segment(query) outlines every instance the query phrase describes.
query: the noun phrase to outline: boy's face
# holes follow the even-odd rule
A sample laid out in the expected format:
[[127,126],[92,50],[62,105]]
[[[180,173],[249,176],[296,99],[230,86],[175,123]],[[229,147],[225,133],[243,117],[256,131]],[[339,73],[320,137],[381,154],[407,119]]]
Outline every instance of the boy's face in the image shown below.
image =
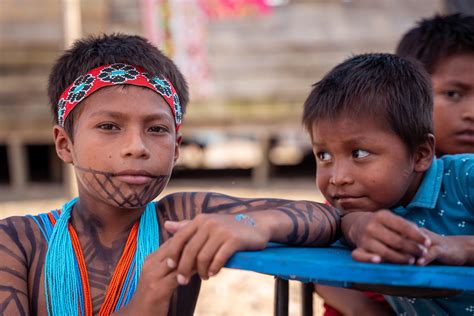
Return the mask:
[[474,153],[474,53],[459,53],[446,58],[438,63],[432,77],[434,92],[434,125],[436,140],[436,149],[439,154]]
[[170,107],[166,103],[157,93],[149,89],[133,86],[117,86],[100,89],[80,104],[75,116],[74,129],[74,143],[67,139],[70,154],[58,151],[63,161],[74,164],[80,196],[88,197],[115,206],[126,208],[142,207],[158,195],[166,185],[178,155],[178,141],[176,135],[174,120]]
[[382,119],[376,121],[372,118],[353,118],[342,117],[335,119],[323,119],[313,124],[311,134],[313,150],[317,163],[316,183],[324,196],[330,204],[337,207],[345,212],[364,211],[376,211],[380,209],[393,207],[398,204],[406,204],[412,199],[419,185],[422,175],[420,167],[417,163],[416,155],[410,155],[406,146],[400,138],[386,127],[386,122]]

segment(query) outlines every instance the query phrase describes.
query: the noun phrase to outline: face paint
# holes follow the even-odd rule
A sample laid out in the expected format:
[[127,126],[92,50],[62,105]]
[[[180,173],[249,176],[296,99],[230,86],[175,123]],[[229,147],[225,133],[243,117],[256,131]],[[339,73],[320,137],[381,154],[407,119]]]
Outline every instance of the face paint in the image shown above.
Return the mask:
[[93,190],[104,200],[109,204],[122,208],[136,208],[143,207],[149,202],[153,200],[165,187],[169,179],[169,175],[132,174],[128,173],[116,173],[100,171],[89,168],[84,168],[75,166],[79,178],[83,183],[85,188],[89,190]]

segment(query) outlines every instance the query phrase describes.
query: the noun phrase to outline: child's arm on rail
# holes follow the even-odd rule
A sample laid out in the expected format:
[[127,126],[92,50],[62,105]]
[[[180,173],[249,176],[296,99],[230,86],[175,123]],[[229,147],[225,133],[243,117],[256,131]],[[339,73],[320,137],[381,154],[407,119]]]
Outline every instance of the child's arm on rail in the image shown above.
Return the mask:
[[344,236],[348,243],[356,247],[352,254],[355,260],[367,262],[379,263],[383,261],[404,264],[414,264],[418,258],[422,257],[427,254],[427,250],[431,245],[431,239],[419,228],[414,224],[387,210],[381,210],[375,213],[367,212],[356,212],[345,215],[341,221],[341,225]]
[[419,228],[414,224],[388,211],[380,211],[375,213],[365,213],[359,212],[346,215],[342,220],[342,230],[347,241],[357,247],[352,254],[353,258],[358,261],[378,263],[384,261],[396,263],[404,263],[425,265],[435,261],[448,265],[474,265],[474,236],[441,236],[423,228]]
[[238,198],[216,193],[179,193],[167,197],[164,206],[169,213],[184,212],[195,213],[181,218],[195,218],[191,221],[182,223],[172,222],[167,222],[165,228],[174,234],[171,241],[173,254],[170,258],[172,263],[176,265],[181,280],[186,283],[195,269],[204,280],[216,274],[236,251],[263,249],[269,241],[285,243],[290,245],[313,246],[327,246],[339,238],[340,225],[339,212],[335,209],[329,206],[314,202],[304,201],[292,201],[277,199],[250,199]]

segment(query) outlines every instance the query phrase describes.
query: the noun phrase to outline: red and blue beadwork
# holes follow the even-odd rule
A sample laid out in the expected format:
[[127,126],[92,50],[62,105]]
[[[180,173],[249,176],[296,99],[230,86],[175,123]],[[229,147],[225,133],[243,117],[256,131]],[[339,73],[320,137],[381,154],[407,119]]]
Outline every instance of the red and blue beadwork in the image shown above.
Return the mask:
[[63,127],[66,119],[70,112],[82,101],[94,92],[101,88],[109,86],[127,84],[145,87],[155,91],[162,96],[165,101],[170,107],[175,119],[176,129],[178,131],[181,125],[182,119],[182,110],[177,92],[171,83],[167,78],[160,76],[152,76],[143,69],[143,68],[122,63],[117,63],[98,67],[79,77],[62,93],[58,103],[58,124]]

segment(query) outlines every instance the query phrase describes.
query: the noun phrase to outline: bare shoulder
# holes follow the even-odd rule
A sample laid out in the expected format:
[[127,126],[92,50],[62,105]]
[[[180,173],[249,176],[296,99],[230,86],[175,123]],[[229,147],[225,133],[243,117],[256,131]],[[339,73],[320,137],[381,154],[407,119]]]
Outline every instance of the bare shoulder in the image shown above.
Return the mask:
[[45,244],[44,239],[38,226],[33,217],[27,216],[14,216],[0,220],[0,253],[2,253],[2,257],[7,256],[11,256],[16,257],[20,256],[22,261],[27,265],[32,259],[31,255],[35,252],[37,247]]

